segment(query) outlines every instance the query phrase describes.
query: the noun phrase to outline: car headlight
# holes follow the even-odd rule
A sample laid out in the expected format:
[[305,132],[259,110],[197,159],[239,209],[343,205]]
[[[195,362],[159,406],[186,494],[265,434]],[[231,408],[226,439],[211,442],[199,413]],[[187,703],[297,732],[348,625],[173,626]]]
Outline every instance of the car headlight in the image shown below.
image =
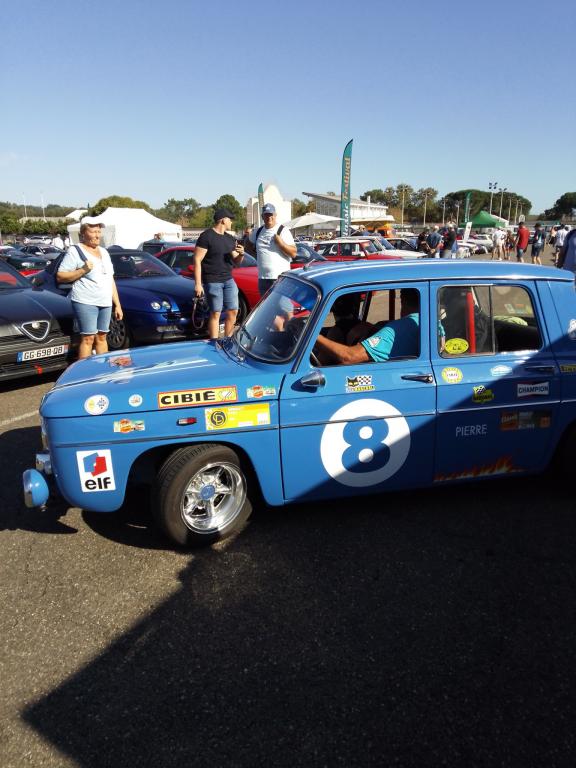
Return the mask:
[[170,310],[171,306],[170,302],[166,300],[161,300],[163,301],[152,301],[151,304],[152,309],[157,310],[165,309],[166,310]]

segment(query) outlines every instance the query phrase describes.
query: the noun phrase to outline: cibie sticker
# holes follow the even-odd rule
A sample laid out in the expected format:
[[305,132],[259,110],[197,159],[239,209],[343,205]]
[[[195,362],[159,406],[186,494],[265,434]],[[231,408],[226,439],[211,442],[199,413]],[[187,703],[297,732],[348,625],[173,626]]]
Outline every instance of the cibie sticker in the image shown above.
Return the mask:
[[404,464],[410,451],[411,439],[408,423],[398,410],[385,401],[368,398],[350,402],[335,412],[331,417],[322,434],[320,449],[322,463],[329,476],[342,485],[357,488],[373,486],[382,483],[398,472]]
[[538,383],[521,383],[517,385],[517,398],[535,396],[549,396],[549,382],[540,382]]
[[133,394],[129,397],[128,402],[128,404],[132,407],[138,407],[142,404],[143,400],[142,396],[139,394]]
[[94,492],[111,491],[115,490],[115,484],[111,452],[110,450],[95,450],[90,451],[82,451],[76,452],[77,462],[81,487],[83,492]]
[[463,376],[462,371],[456,367],[447,367],[442,370],[441,374],[444,381],[449,384],[454,384],[462,382]]
[[459,338],[452,338],[445,341],[445,351],[451,354],[457,355],[458,354],[462,354],[468,351],[469,347],[468,343],[465,339]]
[[107,396],[100,394],[87,398],[84,404],[84,408],[87,413],[91,415],[101,415],[109,408],[109,400]]
[[167,408],[175,408],[208,405],[221,402],[233,402],[237,401],[237,390],[235,386],[183,390],[168,392],[162,392],[158,393],[158,406],[160,409]]
[[576,340],[576,319],[572,319],[569,321],[568,328],[568,337],[572,340]]

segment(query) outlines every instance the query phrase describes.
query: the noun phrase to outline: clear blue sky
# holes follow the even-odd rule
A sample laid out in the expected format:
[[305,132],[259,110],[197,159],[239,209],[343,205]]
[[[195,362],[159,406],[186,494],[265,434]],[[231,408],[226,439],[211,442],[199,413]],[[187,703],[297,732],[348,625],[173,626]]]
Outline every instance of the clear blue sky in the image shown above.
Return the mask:
[[82,205],[112,194],[128,195],[160,208],[168,198],[194,197],[204,205],[229,192],[244,203],[262,181],[276,183],[286,198],[302,197],[302,191],[339,192],[341,153],[347,141],[353,137],[352,195],[405,181],[415,187],[434,186],[441,194],[466,187],[487,189],[490,180],[532,199],[535,213],[551,205],[563,192],[576,190],[576,80],[575,75],[576,3],[572,0],[551,3],[485,0],[480,3],[366,0],[354,3],[305,1],[259,3],[111,0],[22,0],[0,10],[0,93],[3,115],[0,133],[0,200],[53,203]]

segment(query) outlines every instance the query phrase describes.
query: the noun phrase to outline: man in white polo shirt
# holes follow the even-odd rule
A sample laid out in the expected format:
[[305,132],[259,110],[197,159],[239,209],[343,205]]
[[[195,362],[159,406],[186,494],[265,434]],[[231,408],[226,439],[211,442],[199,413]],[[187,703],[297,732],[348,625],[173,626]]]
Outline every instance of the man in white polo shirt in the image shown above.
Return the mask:
[[289,269],[291,260],[296,256],[297,250],[292,234],[286,227],[277,224],[276,210],[274,205],[267,203],[262,207],[262,217],[265,225],[251,231],[249,239],[255,245],[258,268],[258,285],[260,296],[264,295],[274,283],[281,273]]

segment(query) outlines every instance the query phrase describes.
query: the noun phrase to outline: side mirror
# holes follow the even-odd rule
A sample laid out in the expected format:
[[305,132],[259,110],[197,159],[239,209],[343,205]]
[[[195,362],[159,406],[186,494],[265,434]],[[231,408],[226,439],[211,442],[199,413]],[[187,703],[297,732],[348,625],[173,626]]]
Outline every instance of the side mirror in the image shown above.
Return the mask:
[[307,389],[316,389],[325,385],[325,378],[323,374],[319,371],[314,371],[310,373],[305,375],[301,378],[299,383],[303,387]]
[[193,273],[194,271],[194,264],[190,263],[186,268],[187,271]]

